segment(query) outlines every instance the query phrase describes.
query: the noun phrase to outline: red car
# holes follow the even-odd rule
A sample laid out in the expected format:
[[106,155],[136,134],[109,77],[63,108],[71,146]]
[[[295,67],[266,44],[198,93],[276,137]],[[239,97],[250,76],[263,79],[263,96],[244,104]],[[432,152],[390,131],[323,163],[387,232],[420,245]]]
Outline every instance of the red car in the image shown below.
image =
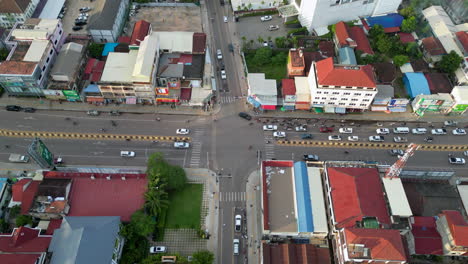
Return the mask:
[[323,126],[325,127],[320,127],[320,129],[319,129],[321,133],[328,133],[333,132],[334,128],[332,127],[327,127]]

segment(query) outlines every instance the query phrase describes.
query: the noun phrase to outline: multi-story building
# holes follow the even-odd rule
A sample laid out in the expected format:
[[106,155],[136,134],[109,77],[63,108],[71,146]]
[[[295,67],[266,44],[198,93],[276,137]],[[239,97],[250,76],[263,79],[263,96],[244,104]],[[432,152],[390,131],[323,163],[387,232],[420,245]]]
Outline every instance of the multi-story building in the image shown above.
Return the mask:
[[[55,64],[51,70],[51,81],[49,82],[48,89],[57,91],[58,90],[73,90],[78,92],[79,86],[78,88],[79,82],[78,77],[81,70],[86,57],[83,56],[85,52],[85,48],[80,44],[74,42],[70,42],[65,44],[59,53]],[[46,95],[47,98],[47,92]]]
[[31,228],[23,226],[16,228],[14,228],[12,232],[8,234],[0,234],[0,263],[10,263],[33,264],[42,264],[47,263],[47,249],[52,239],[52,234],[42,234],[40,228]]
[[451,114],[461,114],[465,113],[468,109],[468,86],[455,86],[452,90],[451,94],[454,100],[454,104],[451,110]]
[[25,21],[31,17],[40,1],[41,0],[4,0],[0,2],[0,27],[10,28],[14,26],[17,22],[21,23]]
[[63,40],[63,31],[61,22],[57,19],[29,19],[23,24],[16,24],[14,28],[8,36],[5,42],[10,50],[8,57],[0,66],[0,85],[2,85],[9,95],[20,96],[43,96],[43,90],[47,85],[49,71],[62,44]]
[[278,104],[277,91],[276,80],[270,79],[265,79],[265,73],[249,73],[247,77],[248,83],[248,94],[247,101],[251,103],[255,108],[262,110],[275,110]]
[[[233,10],[236,11],[252,10],[261,9],[269,9],[273,8],[278,7],[281,2],[282,4],[282,1],[276,0],[232,0],[231,2]],[[226,0],[220,0],[223,1],[228,1]]]
[[296,76],[305,76],[305,63],[303,51],[302,49],[290,49],[289,52],[289,56],[287,65],[288,75],[289,78],[293,78]]
[[368,110],[377,92],[373,70],[371,65],[360,66],[356,65],[352,66],[334,65],[332,57],[327,59],[313,63],[308,77],[308,81],[311,92],[311,103],[314,108],[322,108],[327,112],[343,113],[350,112],[355,112]]
[[283,79],[282,82],[282,96],[283,96],[282,100],[283,100],[282,104],[284,109],[287,110],[295,110],[296,96],[296,90],[295,83],[294,79]]
[[100,12],[91,18],[88,26],[88,30],[94,42],[102,43],[109,42],[115,42],[118,38],[122,31],[127,17],[126,16],[129,4],[129,0],[104,0],[99,2],[96,8],[100,8]]
[[401,3],[401,0],[315,0],[317,1],[292,0],[293,4],[298,11],[300,23],[310,31],[320,35],[324,34],[328,32],[327,26],[342,21],[350,21],[358,19],[361,17],[391,13],[396,11]]
[[442,238],[443,251],[444,255],[465,255],[468,251],[468,225],[461,214],[457,211],[449,210],[443,210],[436,221],[437,229]]

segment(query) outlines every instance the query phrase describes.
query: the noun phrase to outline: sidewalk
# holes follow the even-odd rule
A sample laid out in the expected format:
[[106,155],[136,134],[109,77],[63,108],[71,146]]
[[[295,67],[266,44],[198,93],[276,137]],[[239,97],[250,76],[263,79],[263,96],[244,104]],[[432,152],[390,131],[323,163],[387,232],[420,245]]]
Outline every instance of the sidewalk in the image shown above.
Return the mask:
[[260,188],[256,188],[260,186],[260,170],[255,170],[250,174],[246,183],[246,205],[247,211],[247,231],[248,239],[243,241],[244,245],[248,247],[247,249],[248,263],[251,264],[257,264],[262,262],[260,260],[261,254],[260,252],[262,231],[261,230],[261,209]]

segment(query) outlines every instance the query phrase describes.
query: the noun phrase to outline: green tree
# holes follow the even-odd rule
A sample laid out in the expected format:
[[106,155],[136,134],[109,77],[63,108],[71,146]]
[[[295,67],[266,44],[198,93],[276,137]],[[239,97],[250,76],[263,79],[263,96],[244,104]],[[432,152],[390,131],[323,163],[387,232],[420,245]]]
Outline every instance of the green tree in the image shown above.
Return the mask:
[[257,39],[257,40],[261,45],[264,41],[264,40],[260,35]]
[[283,52],[279,52],[279,53],[272,57],[271,62],[272,64],[277,65],[285,65],[288,57],[287,53]]
[[452,50],[449,54],[443,56],[441,61],[437,63],[437,68],[442,71],[446,73],[452,74],[453,73],[459,68],[461,63],[464,59],[456,53],[456,52]]
[[11,209],[10,207],[9,214],[10,218],[14,218],[20,213],[21,209],[22,208],[18,205],[13,206]]
[[156,255],[152,255],[148,256],[139,263],[143,264],[152,264],[159,263],[161,261],[161,257],[160,254],[154,254]]
[[276,47],[281,48],[286,48],[287,46],[287,41],[286,37],[278,37],[276,38],[275,39],[275,43]]
[[254,56],[254,60],[256,64],[260,65],[264,65],[270,63],[271,61],[272,54],[272,50],[268,47],[263,47],[261,48],[256,50],[256,52]]
[[214,260],[214,255],[212,252],[205,250],[200,250],[202,251],[198,251],[193,254],[193,264],[212,264]]
[[399,11],[399,14],[406,18],[413,17],[417,16],[416,15],[416,14],[413,7],[409,6],[409,7],[404,8]]
[[0,233],[7,233],[9,230],[9,224],[5,221],[6,220],[2,218],[1,220],[0,218]]
[[379,52],[383,53],[387,53],[392,49],[393,45],[389,38],[387,37],[380,37],[377,42],[377,48]]
[[91,43],[88,47],[89,55],[94,58],[99,59],[101,58],[104,47],[104,44]]
[[148,158],[147,172],[146,172],[150,180],[155,179],[153,178],[159,177],[163,179],[163,183],[164,182],[168,184],[164,186],[166,191],[178,190],[182,189],[185,185],[187,180],[185,171],[179,166],[175,166],[170,164],[164,160],[162,153],[154,153]]
[[405,45],[405,51],[406,55],[412,58],[417,59],[422,57],[422,54],[418,47],[418,44],[415,42],[410,42]]
[[400,67],[409,61],[409,60],[408,56],[404,55],[395,55],[397,56],[393,57],[393,63],[398,67]]
[[9,53],[9,51],[7,49],[3,48],[1,49],[0,50],[0,61],[4,61],[7,57]]
[[298,38],[295,36],[294,36],[290,38],[290,42],[293,46],[294,48],[298,48]]
[[33,220],[32,222],[32,217],[28,215],[21,215],[16,218],[16,226],[18,227],[28,225],[32,226]]
[[380,36],[385,35],[384,28],[380,25],[374,25],[369,31],[369,35],[371,39],[377,40]]
[[145,202],[144,206],[148,213],[152,216],[159,216],[162,210],[168,207],[169,203],[168,198],[168,194],[164,189],[165,187],[163,183],[160,183],[160,179],[153,179],[152,182],[158,182],[154,183],[148,185],[148,191],[144,194]]
[[135,233],[133,234],[137,236],[141,236],[145,237],[153,233],[156,226],[156,222],[154,221],[152,217],[146,214],[141,210],[139,210],[134,213],[131,215],[130,230],[128,230]]
[[403,32],[410,33],[414,31],[415,31],[417,25],[417,21],[415,17],[413,16],[410,17],[403,20],[401,25],[401,29]]

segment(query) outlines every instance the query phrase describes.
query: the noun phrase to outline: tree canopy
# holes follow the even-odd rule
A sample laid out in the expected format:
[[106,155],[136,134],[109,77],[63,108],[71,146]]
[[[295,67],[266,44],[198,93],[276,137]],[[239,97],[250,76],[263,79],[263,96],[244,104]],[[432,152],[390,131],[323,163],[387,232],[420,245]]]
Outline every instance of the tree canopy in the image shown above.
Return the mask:
[[393,59],[394,64],[398,67],[400,67],[409,61],[409,60],[408,56],[404,55],[396,55]]
[[272,52],[271,48],[267,47],[263,47],[261,48],[256,50],[256,52],[254,58],[255,62],[260,65],[264,65],[269,63],[271,62]]
[[411,32],[415,31],[417,24],[417,22],[416,17],[412,16],[408,18],[407,18],[402,21],[401,28],[402,31],[407,33],[411,33]]
[[197,264],[212,264],[214,260],[214,255],[212,252],[205,250],[200,250],[202,251],[198,251],[193,254],[193,259],[192,263]]
[[463,60],[463,58],[456,53],[456,52],[452,50],[449,54],[443,56],[441,61],[437,63],[437,67],[442,71],[446,73],[454,73],[460,66],[460,65]]
[[165,191],[180,190],[185,186],[187,180],[185,171],[179,166],[175,166],[170,164],[164,160],[162,153],[155,153],[150,156],[148,160],[147,173],[150,181],[156,178],[161,178],[163,183],[164,181],[167,185],[165,187]]

